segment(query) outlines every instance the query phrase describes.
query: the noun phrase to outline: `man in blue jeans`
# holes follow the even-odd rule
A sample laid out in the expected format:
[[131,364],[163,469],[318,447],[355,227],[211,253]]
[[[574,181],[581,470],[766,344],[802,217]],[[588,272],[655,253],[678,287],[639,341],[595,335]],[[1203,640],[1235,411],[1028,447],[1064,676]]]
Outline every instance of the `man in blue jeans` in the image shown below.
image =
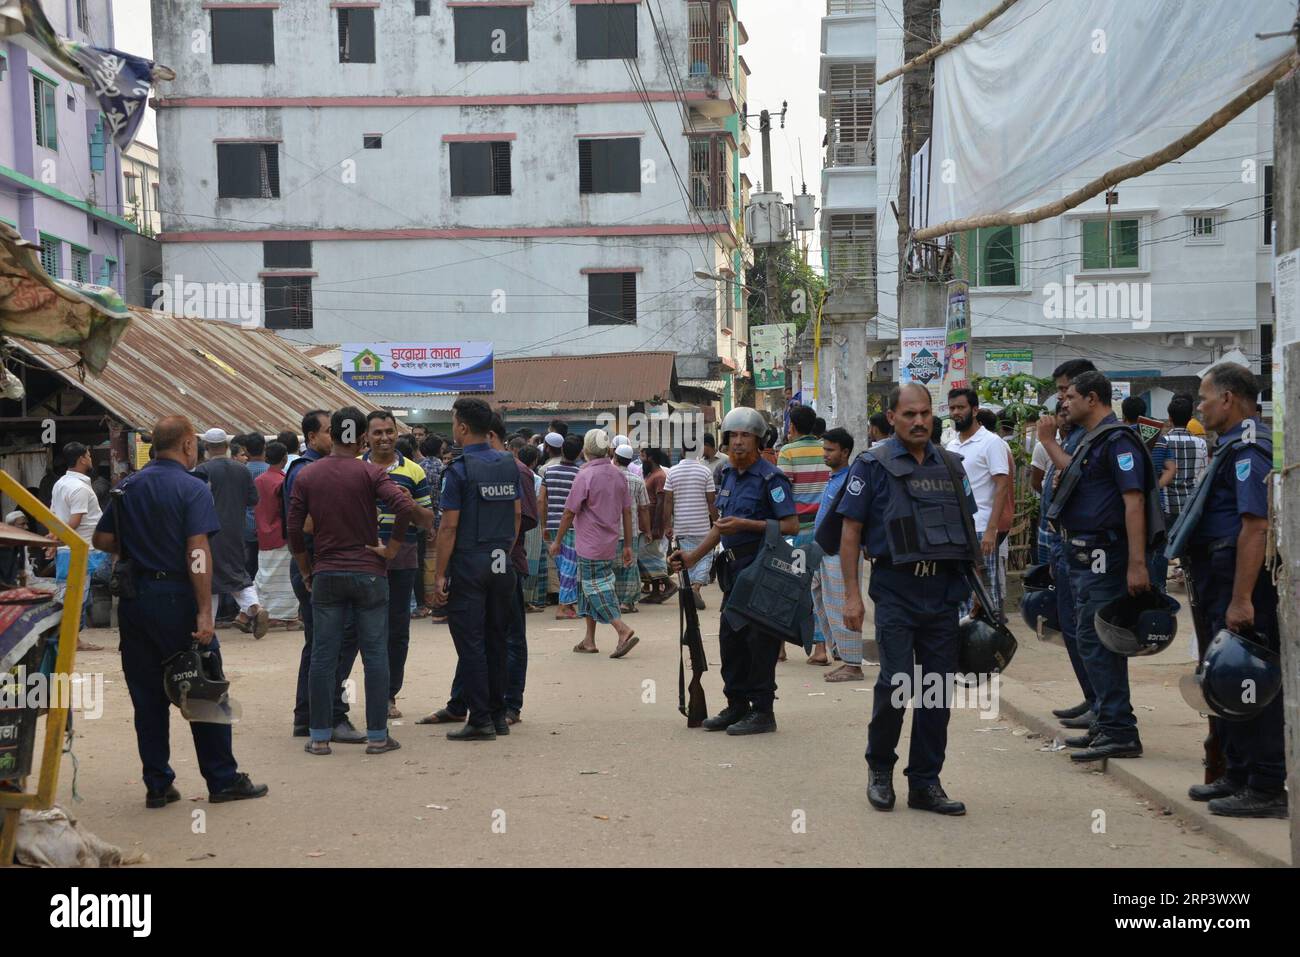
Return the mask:
[[[389,673],[387,638],[388,581],[387,564],[396,553],[417,510],[412,498],[381,468],[356,458],[366,431],[366,414],[354,407],[344,407],[330,417],[331,453],[299,474],[290,496],[287,531],[289,542],[305,586],[311,593],[315,631],[309,679],[310,739],[304,750],[313,755],[329,755],[340,643],[349,611],[354,615],[365,680],[368,754],[383,754],[400,746],[387,732]],[[379,545],[376,500],[395,516],[389,545]],[[304,538],[304,522],[312,521],[314,553],[308,554]]]
[[[293,736],[309,737],[309,678],[315,631],[311,597],[296,562],[290,564],[290,581],[299,605],[299,611],[304,627],[304,641],[300,656],[293,721]],[[333,731],[331,740],[336,743],[363,743],[367,740],[365,732],[357,730],[348,718],[349,705],[344,693],[346,682],[354,666],[358,652],[355,622],[350,614],[345,622],[339,650],[336,675],[337,679],[332,720]],[[329,430],[330,413],[323,410],[310,410],[303,415],[301,425],[306,450],[290,462],[281,491],[284,524],[287,529],[289,503],[294,482],[308,465],[329,455],[333,445]],[[304,529],[304,543],[310,557],[313,546],[311,533]]]

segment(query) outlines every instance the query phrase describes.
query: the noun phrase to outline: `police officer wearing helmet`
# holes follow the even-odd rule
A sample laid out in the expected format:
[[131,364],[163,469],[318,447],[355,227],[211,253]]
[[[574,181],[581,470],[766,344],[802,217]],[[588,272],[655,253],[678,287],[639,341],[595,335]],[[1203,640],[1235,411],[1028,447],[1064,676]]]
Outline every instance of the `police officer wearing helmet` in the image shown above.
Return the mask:
[[[219,644],[214,633],[211,581],[213,568],[209,537],[221,530],[212,495],[205,481],[189,473],[197,463],[197,439],[194,426],[183,416],[167,416],[153,428],[154,460],[119,486],[106,507],[92,539],[94,547],[119,556],[119,574],[129,578],[122,590],[119,606],[120,648],[124,675],[132,701],[148,808],[159,808],[180,799],[169,762],[169,700],[163,683],[164,662],[197,644],[212,655],[215,673],[221,673]],[[190,726],[199,765],[213,803],[261,797],[269,792],[267,785],[254,785],[247,774],[239,771],[233,752],[230,724],[192,722]]]
[[722,424],[723,445],[728,447],[729,463],[722,468],[717,499],[719,518],[698,546],[689,552],[675,551],[668,557],[675,572],[693,566],[721,541],[724,551],[715,566],[723,594],[719,640],[726,708],[702,724],[706,730],[741,735],[776,731],[773,709],[776,687],[775,670],[783,639],[728,612],[727,602],[736,574],[751,564],[761,547],[769,519],[779,521],[781,535],[794,536],[798,530],[791,485],[779,468],[761,458],[761,443],[769,427],[761,414],[752,408],[738,407],[727,414]]
[[[1254,414],[1259,385],[1248,368],[1234,363],[1222,363],[1209,369],[1200,384],[1200,412],[1206,427],[1220,435],[1210,466],[1171,534],[1170,557],[1182,556],[1191,576],[1196,601],[1213,635],[1224,629],[1248,636],[1273,652],[1279,649],[1278,592],[1264,560],[1268,527],[1268,476],[1272,468],[1272,443]],[[1195,800],[1208,801],[1211,813],[1224,816],[1259,818],[1287,818],[1282,697],[1280,691],[1256,716],[1246,722],[1212,719],[1226,762],[1226,773],[1213,783],[1192,786],[1188,795]]]
[[1067,414],[1072,427],[1084,432],[1056,491],[1047,515],[1062,536],[1068,565],[1068,579],[1075,596],[1077,648],[1095,694],[1096,722],[1083,736],[1065,739],[1067,746],[1080,749],[1070,756],[1076,762],[1140,756],[1143,751],[1129,694],[1128,658],[1107,648],[1098,637],[1094,618],[1100,609],[1125,594],[1136,595],[1152,588],[1148,571],[1149,548],[1163,533],[1154,469],[1144,445],[1134,431],[1122,425],[1111,409],[1112,383],[1098,371],[1077,374],[1066,391]]
[[[912,688],[915,662],[921,670],[923,684],[936,674],[946,690],[959,665],[959,608],[972,592],[962,568],[973,559],[973,524],[968,537],[963,508],[973,517],[977,507],[959,457],[934,444],[931,396],[925,387],[911,382],[892,390],[887,413],[895,435],[855,459],[835,513],[843,517],[838,554],[845,584],[845,624],[851,631],[862,628],[865,613],[858,576],[859,548],[873,565],[868,589],[875,606],[874,623],[880,658],[866,753],[869,771],[868,800],[876,810],[892,810],[895,800],[892,778],[907,702],[915,693],[919,705],[922,688]],[[941,707],[917,706],[914,711],[907,776],[909,784],[908,807],[949,815],[964,815],[965,805],[946,796],[939,779],[944,761],[951,702],[945,690]],[[898,696],[900,678],[911,692]],[[954,470],[962,488],[954,488]]]
[[510,733],[504,698],[506,690],[506,635],[510,631],[516,603],[515,571],[509,559],[521,522],[520,472],[511,453],[494,451],[488,437],[494,413],[482,399],[460,398],[453,404],[453,437],[462,452],[445,471],[440,499],[441,523],[438,531],[436,580],[439,601],[447,603],[449,626],[459,659],[457,670],[468,714],[465,726],[447,733],[450,740],[488,740]]

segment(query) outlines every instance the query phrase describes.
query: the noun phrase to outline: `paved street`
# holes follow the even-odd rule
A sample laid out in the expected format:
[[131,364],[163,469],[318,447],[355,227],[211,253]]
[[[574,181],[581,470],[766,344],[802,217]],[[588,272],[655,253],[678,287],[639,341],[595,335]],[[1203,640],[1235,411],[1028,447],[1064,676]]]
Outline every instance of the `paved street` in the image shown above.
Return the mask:
[[[873,812],[865,801],[864,733],[871,699],[867,683],[826,684],[800,653],[779,667],[778,734],[744,738],[688,730],[676,709],[677,608],[671,604],[631,616],[642,642],[625,660],[572,654],[578,624],[529,615],[531,658],[524,721],[507,739],[462,745],[445,741],[441,729],[413,726],[414,718],[444,702],[455,660],[447,627],[415,621],[401,718],[391,731],[404,747],[389,755],[366,757],[359,746],[336,745],[332,757],[310,758],[288,732],[301,633],[273,632],[260,642],[232,631],[221,632],[228,671],[245,714],[235,733],[236,754],[255,779],[271,785],[268,799],[209,807],[183,721],[173,712],[173,762],[184,801],[163,810],[145,810],[128,700],[114,652],[80,655],[78,670],[107,672],[104,717],[78,722],[79,804],[70,801],[72,766],[65,757],[59,797],[97,835],[166,866],[456,865],[460,864],[587,865],[1242,866],[1251,862],[1103,775],[1071,766],[1063,753],[1041,752],[1044,741],[1008,719],[984,720],[973,709],[953,713],[944,783],[969,809],[965,818],[944,819],[899,807],[890,815]],[[722,707],[716,640],[717,591],[710,589],[702,618],[711,668],[704,681],[712,710]],[[193,811],[206,811],[206,833],[194,833]],[[99,631],[87,636],[115,648],[116,633]],[[613,649],[612,631],[597,636],[604,653]],[[1104,834],[1092,829],[1104,811]]]

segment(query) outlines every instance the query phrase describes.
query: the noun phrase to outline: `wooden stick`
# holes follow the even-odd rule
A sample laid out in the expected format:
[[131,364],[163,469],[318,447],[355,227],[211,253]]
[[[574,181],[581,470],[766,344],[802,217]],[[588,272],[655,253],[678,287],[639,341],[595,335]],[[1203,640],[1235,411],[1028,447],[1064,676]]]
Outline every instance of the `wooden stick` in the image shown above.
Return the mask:
[[942,54],[956,47],[995,19],[1015,4],[1019,0],[1003,0],[999,5],[950,39],[935,46],[877,80],[877,85],[881,85],[890,80],[927,64]]
[[949,221],[917,230],[912,237],[915,241],[922,241],[972,229],[993,226],[1029,224],[1060,215],[1125,180],[1148,172],[1185,154],[1271,92],[1275,83],[1297,65],[1298,54],[1292,54],[1190,132],[1162,149],[1115,168],[1061,199],[1025,212],[988,214]]

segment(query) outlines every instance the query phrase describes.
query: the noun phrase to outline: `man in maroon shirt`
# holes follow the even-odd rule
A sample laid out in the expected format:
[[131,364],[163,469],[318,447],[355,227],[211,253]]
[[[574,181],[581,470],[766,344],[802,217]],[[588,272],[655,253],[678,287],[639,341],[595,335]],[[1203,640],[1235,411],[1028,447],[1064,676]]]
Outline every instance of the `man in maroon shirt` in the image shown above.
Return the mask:
[[[432,512],[418,508],[410,497],[382,468],[356,458],[366,431],[366,414],[354,407],[345,407],[331,415],[332,452],[298,474],[292,486],[287,528],[288,542],[311,598],[315,632],[309,676],[310,740],[304,749],[315,755],[328,754],[339,649],[348,612],[353,611],[364,670],[368,744],[366,753],[379,754],[400,747],[387,731],[389,683],[387,641],[387,562],[395,555],[413,518],[421,525],[431,525]],[[396,516],[388,546],[379,545],[376,499]],[[304,523],[310,518],[314,549],[309,555],[304,538]]]

